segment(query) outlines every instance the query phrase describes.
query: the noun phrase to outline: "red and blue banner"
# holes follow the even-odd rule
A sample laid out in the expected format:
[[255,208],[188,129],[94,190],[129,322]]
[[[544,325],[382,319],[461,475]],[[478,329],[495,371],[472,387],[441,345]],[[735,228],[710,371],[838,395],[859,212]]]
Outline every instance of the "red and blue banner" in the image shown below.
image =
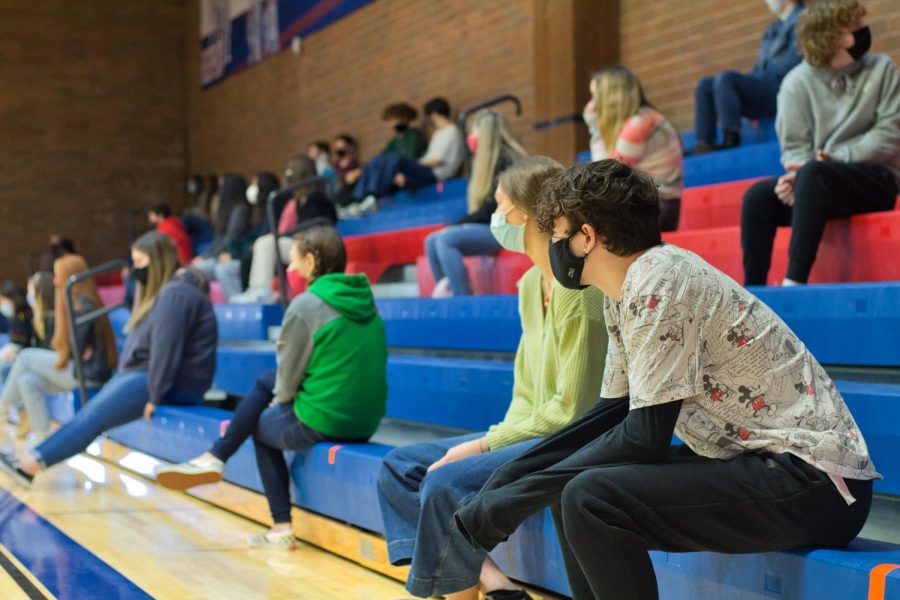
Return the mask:
[[333,23],[374,0],[202,0],[200,26],[201,50],[201,85],[208,87],[245,68],[257,63],[289,46],[294,38],[308,35]]

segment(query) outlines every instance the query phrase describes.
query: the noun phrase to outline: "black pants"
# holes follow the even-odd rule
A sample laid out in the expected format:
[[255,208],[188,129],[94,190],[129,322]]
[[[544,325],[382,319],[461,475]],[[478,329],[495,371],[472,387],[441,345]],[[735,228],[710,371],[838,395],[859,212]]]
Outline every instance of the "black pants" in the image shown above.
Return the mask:
[[848,506],[827,475],[788,454],[743,454],[727,461],[699,457],[683,446],[674,446],[665,462],[646,464],[594,464],[584,445],[623,419],[628,407],[625,401],[604,401],[576,422],[498,470],[480,493],[457,513],[457,524],[474,545],[489,549],[510,535],[524,519],[547,506],[552,510],[574,598],[641,599],[658,597],[655,577],[648,550],[679,552],[706,550],[727,553],[750,553],[782,550],[805,545],[843,546],[854,538],[866,520],[871,503],[872,482],[846,480],[857,502]]
[[807,281],[828,219],[845,218],[855,214],[893,209],[898,191],[896,179],[890,171],[882,166],[828,161],[810,161],[798,171],[794,184],[795,202],[793,208],[783,204],[773,192],[778,178],[759,181],[744,194],[741,218],[741,232],[745,285],[765,285],[770,267],[772,250],[777,226],[792,225],[792,233],[789,249],[789,264],[786,277],[802,284]]
[[680,212],[681,198],[660,201],[660,212],[659,219],[660,231],[665,232],[677,230],[680,216]]

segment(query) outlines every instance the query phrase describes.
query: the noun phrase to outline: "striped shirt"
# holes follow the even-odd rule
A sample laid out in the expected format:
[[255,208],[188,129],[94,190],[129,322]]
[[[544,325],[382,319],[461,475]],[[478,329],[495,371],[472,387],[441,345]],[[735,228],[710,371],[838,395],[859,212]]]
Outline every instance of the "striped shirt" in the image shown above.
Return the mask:
[[660,112],[648,107],[640,108],[639,114],[628,118],[623,125],[612,152],[608,152],[599,134],[592,131],[591,152],[593,161],[612,158],[635,167],[650,174],[659,187],[660,198],[670,200],[680,198],[683,187],[683,153],[679,135],[670,122]]

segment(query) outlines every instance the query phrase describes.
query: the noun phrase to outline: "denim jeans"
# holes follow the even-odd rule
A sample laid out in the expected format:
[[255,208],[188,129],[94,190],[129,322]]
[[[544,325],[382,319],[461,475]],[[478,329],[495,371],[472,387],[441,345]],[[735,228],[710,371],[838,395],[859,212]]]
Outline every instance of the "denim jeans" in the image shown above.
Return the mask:
[[241,261],[236,258],[226,262],[217,262],[214,268],[215,279],[219,281],[224,295],[229,300],[243,291],[241,275]]
[[[147,371],[128,371],[117,373],[102,387],[100,391],[77,412],[73,419],[36,447],[34,455],[45,467],[49,467],[85,450],[92,441],[103,432],[135,420],[142,417],[144,408],[149,399]],[[200,405],[205,390],[173,389],[165,395],[164,403],[175,405]]]
[[413,189],[435,183],[436,179],[432,170],[398,153],[389,152],[377,155],[367,163],[354,189],[353,195],[358,201],[370,194],[380,197],[387,195],[394,189],[393,179],[398,173],[402,173],[406,180],[406,188]]
[[290,497],[290,474],[283,450],[298,451],[330,438],[303,424],[297,417],[292,403],[271,405],[276,375],[275,370],[261,374],[254,387],[237,406],[232,419],[223,437],[210,449],[210,453],[225,462],[240,448],[243,442],[252,436],[254,441],[257,463],[274,523],[289,523],[291,506]]
[[437,596],[464,590],[477,584],[486,553],[472,548],[455,526],[453,516],[460,505],[476,494],[497,468],[539,443],[540,439],[529,440],[448,464],[430,473],[426,472],[428,466],[442,457],[447,449],[460,443],[482,437],[482,433],[477,433],[396,448],[386,456],[379,477],[378,492],[388,545],[389,560],[394,565],[412,564],[406,587],[411,594],[421,597]]
[[0,403],[6,407],[24,405],[29,421],[31,430],[41,439],[46,436],[50,428],[50,420],[45,395],[54,393],[70,391],[78,385],[73,373],[73,367],[71,361],[61,369],[54,367],[60,356],[55,351],[38,348],[27,348],[19,351],[3,387]]
[[452,225],[431,234],[425,239],[425,250],[435,282],[447,276],[454,296],[470,295],[471,291],[463,257],[475,255],[493,255],[500,251],[501,247],[492,234],[488,225],[471,223],[473,224]]
[[730,71],[725,71],[714,77],[708,77],[701,79],[696,88],[695,106],[695,119],[696,139],[711,144],[715,142],[717,120],[723,130],[741,131],[741,116],[753,119],[774,117],[776,112],[776,99],[781,81]]

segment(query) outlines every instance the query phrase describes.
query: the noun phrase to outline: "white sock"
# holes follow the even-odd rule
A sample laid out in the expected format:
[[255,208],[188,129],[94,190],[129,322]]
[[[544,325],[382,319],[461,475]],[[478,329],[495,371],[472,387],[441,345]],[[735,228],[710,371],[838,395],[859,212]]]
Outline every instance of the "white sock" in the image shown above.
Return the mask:
[[802,283],[792,280],[786,277],[785,277],[782,283],[782,287],[791,287],[800,285],[804,285]]

